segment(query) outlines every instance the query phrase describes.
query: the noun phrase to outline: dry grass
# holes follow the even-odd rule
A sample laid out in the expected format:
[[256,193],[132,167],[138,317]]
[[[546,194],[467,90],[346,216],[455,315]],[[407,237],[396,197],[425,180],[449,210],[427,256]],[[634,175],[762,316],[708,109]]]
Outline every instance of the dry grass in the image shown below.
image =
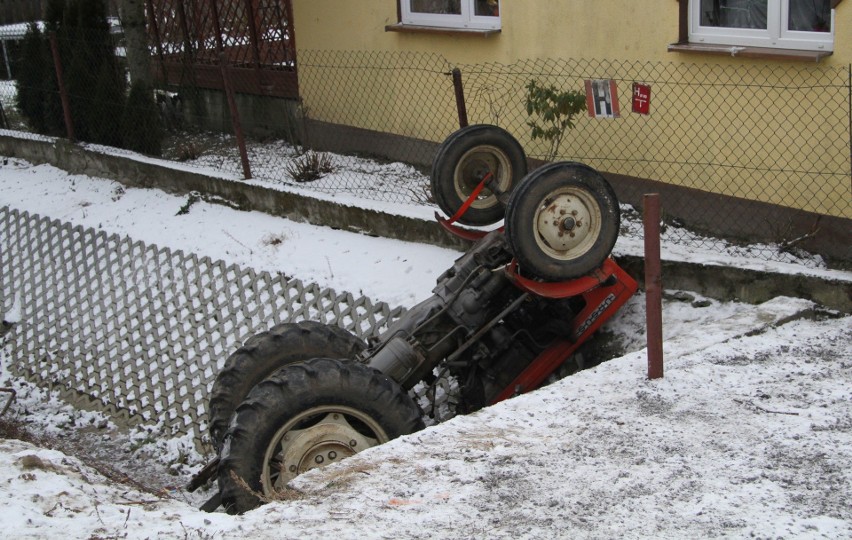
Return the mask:
[[7,439],[15,439],[36,444],[44,442],[27,430],[20,421],[12,418],[5,417],[0,417],[0,438]]
[[304,493],[298,490],[292,488],[286,487],[282,490],[276,490],[272,495],[266,495],[255,490],[242,478],[237,475],[233,470],[230,474],[232,480],[241,488],[257,498],[264,503],[298,500],[304,498]]

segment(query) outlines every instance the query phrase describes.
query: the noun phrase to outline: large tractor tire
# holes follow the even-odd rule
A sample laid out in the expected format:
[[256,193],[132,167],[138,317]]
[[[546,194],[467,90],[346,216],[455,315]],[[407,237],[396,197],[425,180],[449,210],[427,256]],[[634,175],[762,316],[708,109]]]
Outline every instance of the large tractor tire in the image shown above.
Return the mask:
[[224,440],[220,456],[218,479],[222,502],[228,513],[239,514],[255,508],[284,489],[292,478],[308,470],[334,463],[368,448],[423,428],[420,410],[405,391],[395,382],[377,370],[352,361],[319,358],[283,367],[254,388],[238,408],[231,427]]
[[572,162],[558,162],[541,167],[528,175],[511,195],[506,211],[505,226],[508,242],[522,272],[528,276],[550,281],[561,281],[582,276],[598,268],[610,254],[618,237],[620,226],[620,211],[617,198],[611,186],[601,174],[586,165]]
[[337,327],[311,321],[278,324],[268,331],[253,336],[227,359],[222,369],[217,376],[213,385],[209,402],[209,423],[211,439],[214,448],[218,451],[234,412],[253,387],[265,379],[278,369],[286,365],[319,357],[354,359],[365,347],[364,342],[347,331]]
[[[472,125],[461,129],[450,135],[441,145],[433,161],[431,180],[432,193],[441,210],[451,217],[456,213],[489,172],[492,176],[500,192],[509,193],[527,173],[527,163],[524,150],[513,136],[501,128],[491,125]],[[458,219],[459,223],[475,226],[488,225],[499,221],[504,217],[505,204],[499,200],[497,195],[486,186],[473,202],[469,209]]]

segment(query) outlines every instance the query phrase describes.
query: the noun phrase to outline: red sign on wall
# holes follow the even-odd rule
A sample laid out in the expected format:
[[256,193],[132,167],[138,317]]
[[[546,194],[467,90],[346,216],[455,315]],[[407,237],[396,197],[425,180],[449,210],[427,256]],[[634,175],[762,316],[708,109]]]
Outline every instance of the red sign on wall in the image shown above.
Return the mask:
[[633,82],[632,112],[639,114],[648,115],[650,110],[651,85],[638,83]]

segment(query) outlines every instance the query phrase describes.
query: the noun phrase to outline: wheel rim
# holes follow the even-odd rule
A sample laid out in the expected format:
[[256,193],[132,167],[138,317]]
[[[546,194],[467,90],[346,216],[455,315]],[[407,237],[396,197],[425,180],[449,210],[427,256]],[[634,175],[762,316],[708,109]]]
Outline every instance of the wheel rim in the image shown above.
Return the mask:
[[533,220],[533,228],[535,232],[535,239],[540,249],[554,259],[565,261],[577,258],[590,250],[594,245],[601,233],[602,222],[601,207],[588,191],[568,185],[549,194],[538,208]]
[[270,495],[283,489],[291,479],[311,469],[325,466],[351,456],[365,449],[388,441],[389,437],[378,423],[369,416],[353,408],[342,406],[322,406],[305,411],[293,418],[278,430],[267,448],[264,458],[261,476],[264,494]]
[[[460,200],[465,201],[486,175],[491,172],[501,192],[509,191],[512,181],[512,167],[507,155],[496,147],[488,145],[481,145],[471,149],[462,156],[454,172],[454,186],[456,193]],[[478,209],[489,208],[498,203],[497,198],[491,190],[485,187],[473,202],[471,206]]]

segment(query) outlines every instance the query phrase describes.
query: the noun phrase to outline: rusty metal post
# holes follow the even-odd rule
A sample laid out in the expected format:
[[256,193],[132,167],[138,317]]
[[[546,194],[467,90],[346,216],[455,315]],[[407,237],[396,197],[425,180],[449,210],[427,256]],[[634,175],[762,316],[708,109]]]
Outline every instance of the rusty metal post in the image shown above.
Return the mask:
[[73,127],[69,98],[65,87],[62,67],[57,40],[55,32],[50,32],[49,38],[51,51],[54,63],[61,103],[63,110],[65,126],[68,139],[73,143],[76,139]]
[[229,71],[227,67],[224,54],[220,54],[219,60],[222,79],[230,113],[234,133],[237,139],[243,169],[244,179],[251,179],[252,177],[249,160],[247,154],[244,135],[242,130]]
[[220,16],[217,5],[216,1],[211,2],[212,16],[215,34],[217,54],[221,55],[224,51],[224,47],[222,39],[222,32],[220,20]]
[[177,4],[177,12],[180,25],[183,33],[184,43],[184,51],[183,51],[185,58],[192,59],[194,55],[194,50],[192,42],[192,36],[190,31],[189,24],[184,3],[184,0],[179,0]]
[[163,77],[163,85],[168,86],[169,82],[167,69],[165,63],[162,41],[157,22],[153,4],[153,0],[147,0],[147,4],[149,17],[149,25],[153,32],[156,43],[157,52]]
[[461,128],[468,126],[468,118],[466,108],[461,72],[459,68],[454,68],[452,71],[453,86],[454,86],[457,109],[458,110],[459,126]]
[[260,41],[258,28],[259,24],[258,4],[256,0],[245,0],[249,33],[250,45],[255,68],[259,69],[261,61],[260,48]]
[[660,218],[661,214],[659,194],[645,194],[644,199],[644,211],[643,215],[644,235],[645,263],[646,315],[648,364],[648,379],[662,378],[664,373],[663,362],[662,317],[661,295],[662,287],[660,249]]

